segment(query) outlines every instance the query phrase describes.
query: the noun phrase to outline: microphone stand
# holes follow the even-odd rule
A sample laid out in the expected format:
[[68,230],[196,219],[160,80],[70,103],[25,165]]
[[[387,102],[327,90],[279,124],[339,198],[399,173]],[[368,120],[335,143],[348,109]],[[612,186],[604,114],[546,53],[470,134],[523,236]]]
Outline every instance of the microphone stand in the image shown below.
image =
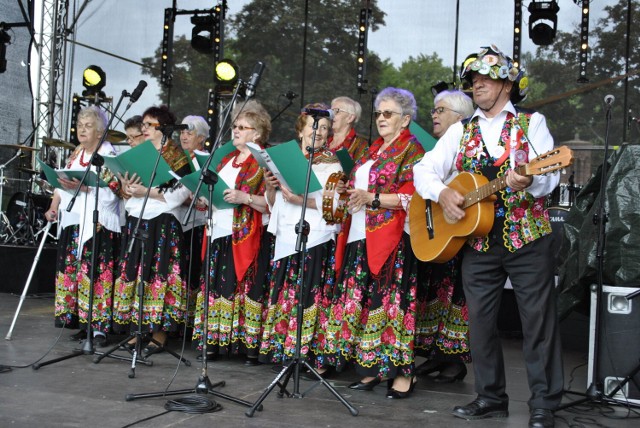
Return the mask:
[[[301,355],[301,344],[303,316],[303,297],[308,291],[308,284],[305,284],[305,261],[306,245],[310,228],[309,223],[305,220],[305,216],[308,199],[309,187],[315,149],[314,149],[319,118],[316,114],[313,125],[312,146],[308,148],[309,158],[302,204],[300,220],[295,227],[297,239],[295,248],[299,258],[299,264],[298,281],[300,285],[298,298],[296,319],[297,323],[294,357],[280,372],[272,381],[253,405],[244,415],[252,418],[255,411],[273,390],[276,385],[280,386],[279,398],[285,394],[291,398],[304,398],[305,394],[317,386],[317,383],[303,393],[299,392],[300,372],[301,366],[306,367],[310,373],[314,375],[341,403],[347,407],[352,416],[357,416],[359,412],[330,385]],[[287,386],[293,374],[294,386],[293,393],[288,393]],[[284,382],[280,382],[284,376]]]
[[[136,291],[138,295],[138,311],[137,330],[121,341],[106,352],[94,358],[94,363],[98,363],[107,356],[117,359],[129,361],[129,358],[113,355],[111,354],[132,339],[136,339],[133,351],[128,350],[131,354],[131,368],[128,377],[133,379],[135,376],[136,362],[142,362],[143,364],[151,366],[153,363],[146,358],[140,359],[137,357],[141,354],[140,350],[143,336],[142,326],[144,295],[144,282],[142,278],[144,264],[145,244],[150,238],[149,233],[140,228],[141,223],[157,171],[162,152],[168,138],[167,132],[163,132],[160,149],[158,152],[145,193],[140,213],[138,216],[135,227],[128,245],[127,254],[131,257],[134,244],[136,240],[140,241],[139,263],[137,269],[140,273],[137,277]],[[188,366],[192,364],[180,355],[167,348],[161,343],[151,337],[151,342],[155,344],[158,348],[164,350]]]
[[[41,367],[82,355],[92,355],[95,351],[93,343],[92,315],[93,309],[95,278],[95,274],[97,259],[97,249],[99,214],[98,208],[99,198],[99,183],[96,183],[94,201],[92,239],[90,280],[88,297],[89,305],[87,317],[86,334],[86,338],[81,349],[75,351],[68,355],[32,365],[33,370],[37,370]],[[99,180],[101,174],[101,169],[104,163],[104,159],[98,153],[104,142],[116,113],[125,97],[130,95],[124,89],[123,91],[96,148],[95,149],[76,190],[66,209],[67,213],[71,211],[82,186],[91,170],[92,165],[96,166],[96,175]],[[82,248],[79,241],[78,253],[82,255]]]
[[[591,288],[595,293],[595,301],[591,303],[595,307],[594,314],[593,357],[591,383],[585,393],[581,393],[570,391],[565,392],[585,397],[584,398],[559,406],[557,410],[561,410],[587,402],[616,404],[635,407],[640,407],[629,402],[620,402],[612,397],[623,387],[624,383],[622,383],[607,395],[604,394],[599,364],[600,356],[600,333],[602,317],[604,254],[606,235],[606,224],[608,220],[608,215],[605,209],[605,187],[607,182],[609,151],[609,132],[611,120],[611,104],[607,103],[606,110],[606,118],[603,161],[601,166],[600,191],[598,198],[598,208],[592,220],[598,229],[598,234],[596,250],[596,264],[597,277],[596,284]],[[640,370],[640,365],[625,379],[625,383]]]
[[[131,401],[143,398],[151,398],[187,394],[210,394],[249,407],[251,403],[213,389],[226,384],[225,380],[212,383],[208,377],[207,354],[208,321],[209,303],[210,269],[211,239],[205,234],[204,239],[208,239],[205,253],[204,274],[204,288],[203,309],[204,313],[203,324],[202,370],[194,388],[160,392],[129,394],[125,396],[126,401]],[[187,224],[190,218],[203,182],[207,184],[209,201],[207,212],[207,227],[211,234],[213,223],[213,209],[212,204],[214,187],[218,180],[217,174],[209,170],[210,165],[214,154],[221,144],[222,132],[229,118],[231,109],[228,109],[224,118],[210,155],[201,167],[198,185],[194,192],[194,196],[184,217],[183,224]],[[241,86],[241,80],[234,90],[230,104],[234,104]],[[261,405],[258,410],[263,410]]]

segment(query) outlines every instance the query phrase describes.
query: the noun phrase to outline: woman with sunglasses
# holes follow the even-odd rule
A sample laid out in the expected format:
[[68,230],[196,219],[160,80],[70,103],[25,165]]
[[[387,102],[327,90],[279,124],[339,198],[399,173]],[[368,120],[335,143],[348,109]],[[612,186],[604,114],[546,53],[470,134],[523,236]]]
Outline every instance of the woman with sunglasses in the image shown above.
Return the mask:
[[380,136],[372,145],[366,155],[358,160],[350,176],[348,205],[351,216],[343,262],[337,261],[337,271],[342,265],[336,284],[327,333],[326,363],[335,365],[339,371],[349,359],[354,362],[361,380],[350,385],[350,389],[370,391],[384,379],[388,379],[387,398],[407,398],[414,389],[414,354],[417,278],[417,261],[411,249],[408,231],[408,204],[414,191],[412,167],[423,157],[424,149],[408,129],[410,123],[416,116],[417,108],[414,96],[407,90],[389,87],[383,90],[377,96],[374,104],[377,129]]
[[362,106],[356,101],[346,96],[342,96],[333,99],[331,103],[331,109],[334,113],[334,117],[332,123],[332,129],[333,133],[329,136],[327,145],[329,150],[333,153],[343,148],[347,150],[354,161],[363,156],[368,149],[368,141],[364,138],[356,134],[355,125],[360,119],[362,112]]
[[[120,176],[123,186],[123,195],[126,200],[127,219],[126,224],[126,242],[120,264],[120,275],[116,281],[114,301],[114,324],[121,330],[136,331],[138,322],[142,323],[144,334],[151,334],[151,342],[141,351],[144,357],[165,350],[168,332],[177,332],[184,319],[187,306],[187,285],[183,268],[183,234],[178,215],[180,207],[191,193],[175,179],[150,190],[149,197],[142,211],[145,196],[147,189],[135,174]],[[176,115],[163,105],[148,108],[143,115],[142,132],[146,143],[148,139],[174,172],[182,177],[190,172],[189,161],[179,144],[163,135],[159,127],[176,124]],[[145,242],[133,236],[138,218],[142,218],[139,231],[147,233],[148,237]],[[144,282],[144,292],[141,309],[136,287],[139,281]],[[137,342],[134,338],[128,345],[132,349]]]
[[[207,359],[213,359],[219,354],[245,354],[247,365],[257,365],[263,310],[268,290],[266,278],[270,254],[270,240],[265,230],[267,207],[265,196],[264,172],[247,147],[247,143],[252,142],[264,147],[271,131],[270,116],[258,102],[251,101],[233,114],[233,150],[225,156],[216,167],[216,173],[229,187],[224,193],[224,200],[237,206],[216,210],[216,221],[210,233],[209,282],[207,337]],[[203,346],[204,298],[204,281],[197,302],[193,339]]]
[[[416,375],[420,376],[435,373],[439,373],[432,380],[437,383],[448,383],[464,379],[467,373],[466,364],[471,361],[470,355],[468,331],[468,313],[461,278],[461,254],[446,263],[420,263],[420,285],[418,291],[418,311],[416,341],[416,355],[428,358],[425,362],[416,368]],[[450,126],[473,114],[474,110],[471,98],[459,90],[447,90],[439,93],[434,100],[434,107],[431,111],[433,123],[433,135],[438,138],[442,137]]]
[[[301,351],[304,356],[315,357],[323,347],[329,302],[329,292],[334,283],[335,273],[333,264],[337,224],[328,225],[323,216],[323,190],[318,190],[308,195],[305,219],[310,225],[304,257],[304,286],[305,294],[301,295],[301,288],[299,283],[300,257],[296,250],[297,235],[296,226],[300,219],[303,195],[292,193],[288,188],[281,186],[271,173],[267,173],[267,198],[272,211],[268,230],[275,235],[275,248],[271,269],[269,302],[260,351],[262,361],[281,364],[295,356],[297,325],[297,300],[302,299],[304,323],[302,327]],[[302,113],[296,120],[295,129],[300,141],[301,152],[309,159],[310,147],[314,151],[312,169],[319,182],[324,188],[331,174],[343,171],[337,157],[327,149],[327,138],[331,129],[331,121],[326,117],[318,118],[314,139],[314,117]],[[324,104],[308,104],[306,108],[325,110],[329,107]]]

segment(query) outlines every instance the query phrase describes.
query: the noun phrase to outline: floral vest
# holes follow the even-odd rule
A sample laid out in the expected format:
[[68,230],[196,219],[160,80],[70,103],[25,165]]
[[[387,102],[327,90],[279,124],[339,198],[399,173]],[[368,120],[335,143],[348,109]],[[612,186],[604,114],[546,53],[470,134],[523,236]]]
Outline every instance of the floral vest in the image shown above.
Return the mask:
[[[495,204],[495,217],[492,229],[487,236],[469,239],[469,244],[477,251],[486,252],[491,244],[500,244],[512,252],[541,237],[552,233],[544,197],[536,198],[526,191],[514,192],[508,187],[498,192]],[[520,165],[529,162],[529,142],[527,136],[528,126],[533,112],[517,109],[517,116],[508,113],[501,132],[499,144],[505,149],[505,155],[498,159],[491,157],[486,149],[476,117],[468,121],[463,121],[463,133],[456,161],[457,171],[465,171],[483,175],[490,181],[500,176],[504,176],[511,166],[509,154],[511,130],[516,127],[517,143],[515,147],[515,158]]]

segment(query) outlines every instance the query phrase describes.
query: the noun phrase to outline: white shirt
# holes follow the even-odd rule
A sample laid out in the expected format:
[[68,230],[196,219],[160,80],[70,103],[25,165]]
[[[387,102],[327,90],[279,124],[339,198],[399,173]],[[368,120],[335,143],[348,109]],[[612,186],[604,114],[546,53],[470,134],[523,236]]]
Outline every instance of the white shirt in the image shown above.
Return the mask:
[[[451,180],[459,173],[455,166],[456,159],[464,129],[461,122],[457,122],[449,127],[445,134],[439,139],[434,148],[423,157],[414,167],[414,184],[417,192],[422,198],[432,200],[437,202],[442,191]],[[499,158],[504,150],[499,144],[501,132],[508,112],[516,114],[515,109],[511,102],[507,102],[502,111],[493,118],[487,118],[482,110],[477,109],[471,119],[477,117],[484,144],[489,154],[495,158]],[[538,113],[533,113],[530,120],[527,136],[529,143],[529,159],[532,159],[553,149],[554,145],[553,139],[547,127],[545,117]],[[557,186],[560,178],[558,172],[542,175],[535,175],[531,185],[525,190],[535,198],[546,196]]]

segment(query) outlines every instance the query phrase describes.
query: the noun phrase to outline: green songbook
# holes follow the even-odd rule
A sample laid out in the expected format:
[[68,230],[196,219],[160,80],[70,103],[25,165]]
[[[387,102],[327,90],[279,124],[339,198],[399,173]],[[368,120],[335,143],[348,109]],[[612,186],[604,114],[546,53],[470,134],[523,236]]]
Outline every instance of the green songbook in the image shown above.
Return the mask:
[[351,171],[354,167],[355,163],[351,157],[347,149],[342,148],[336,151],[336,155],[338,158],[342,167],[344,173],[349,176]]
[[[232,204],[224,201],[223,194],[225,190],[230,188],[229,187],[226,182],[218,177],[217,183],[214,185],[213,192],[213,205],[218,209],[222,209],[233,208],[237,206],[237,204]],[[201,171],[197,171],[181,177],[172,172],[172,175],[182,183],[186,187],[194,193],[197,188]],[[208,188],[206,184],[203,184],[198,193],[198,197],[203,197],[208,200],[209,196]]]
[[426,152],[432,150],[438,140],[432,136],[418,124],[414,121],[412,121],[409,127],[409,131],[416,137],[423,147]]
[[[296,140],[292,140],[266,149],[261,149],[256,143],[248,143],[247,146],[258,163],[264,168],[272,172],[276,177],[281,185],[285,186],[295,194],[303,194],[308,166],[308,162],[301,150]],[[309,187],[309,193],[322,189],[322,187],[314,173],[311,171]]]
[[130,177],[135,172],[140,179],[145,187],[155,187],[174,179],[170,173],[171,169],[164,158],[160,157],[155,177],[152,183],[150,183],[151,175],[158,155],[158,151],[148,139],[147,141],[116,156],[104,156],[105,165],[115,174],[119,173],[123,175],[128,172]]
[[[208,169],[215,172],[217,166],[226,155],[236,150],[231,141],[229,141],[218,148],[214,154]],[[200,169],[205,164],[210,154],[209,152],[195,150],[194,154]]]
[[[71,180],[75,178],[81,180],[85,173],[85,169],[54,169],[45,163],[38,159],[41,167],[44,172],[48,182],[55,188],[63,189],[57,178],[61,178]],[[84,184],[91,187],[106,187],[107,183],[100,179],[94,171],[89,171]]]

